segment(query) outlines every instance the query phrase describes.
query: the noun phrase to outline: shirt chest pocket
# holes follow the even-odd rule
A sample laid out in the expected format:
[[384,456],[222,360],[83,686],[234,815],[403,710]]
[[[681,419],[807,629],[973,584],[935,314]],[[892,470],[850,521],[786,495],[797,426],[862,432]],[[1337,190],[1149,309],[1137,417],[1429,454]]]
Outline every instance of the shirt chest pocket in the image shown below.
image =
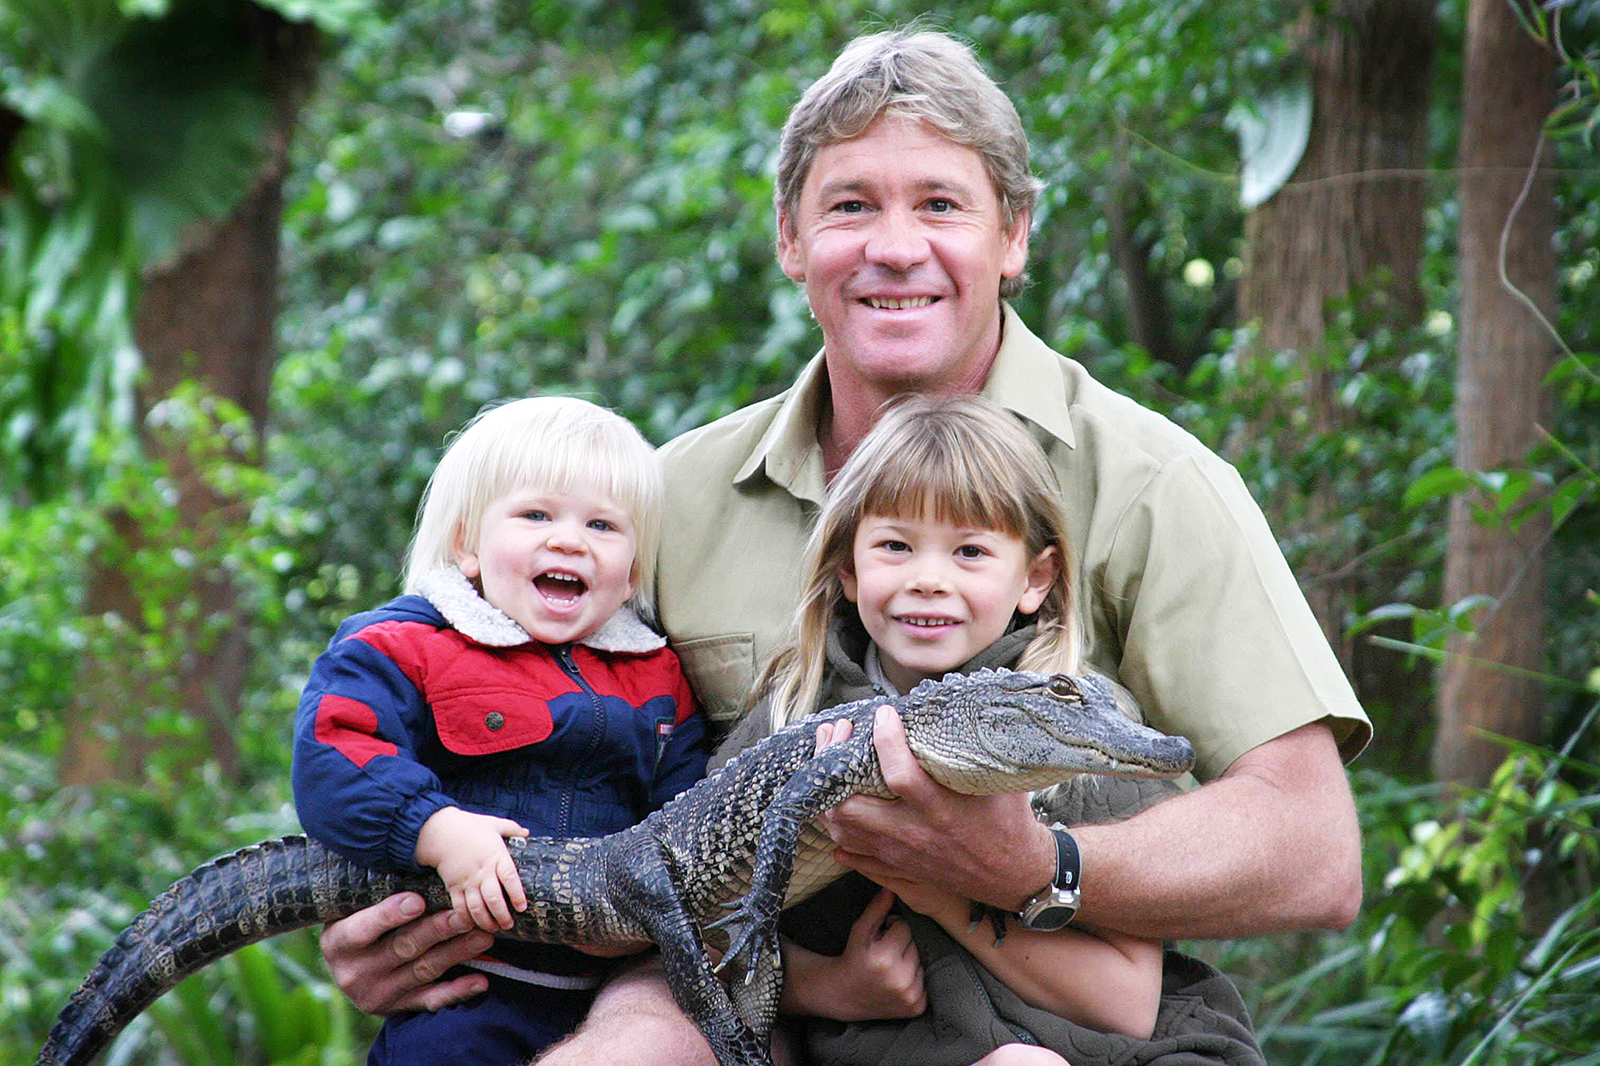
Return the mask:
[[735,633],[681,641],[673,645],[691,688],[702,709],[719,734],[726,731],[739,716],[754,678],[754,641],[751,633]]
[[436,728],[441,742],[446,749],[457,755],[480,756],[500,753],[547,740],[554,730],[554,719],[548,703],[516,688],[496,686],[474,686],[436,698],[432,704]]

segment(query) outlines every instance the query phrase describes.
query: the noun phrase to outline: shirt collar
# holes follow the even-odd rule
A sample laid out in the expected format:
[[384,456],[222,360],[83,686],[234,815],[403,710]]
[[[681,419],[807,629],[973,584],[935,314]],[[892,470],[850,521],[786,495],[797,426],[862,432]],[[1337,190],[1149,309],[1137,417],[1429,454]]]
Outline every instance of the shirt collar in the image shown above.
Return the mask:
[[[1068,411],[1074,397],[1066,394],[1071,382],[1064,376],[1059,356],[1032,333],[1008,303],[1002,302],[1002,342],[981,394],[1044,430],[1070,448],[1075,447],[1075,436]],[[766,477],[787,489],[792,496],[820,505],[825,494],[823,462],[817,431],[827,381],[824,356],[820,351],[804,368],[785,395],[771,424],[733,480],[741,485],[765,468]]]
[[1063,372],[1062,359],[1030,330],[1008,303],[1002,303],[1003,325],[1002,344],[983,388],[982,395],[1041,428],[1072,449],[1076,443],[1069,412],[1075,397],[1069,393],[1073,383]]
[[817,435],[827,382],[824,357],[820,351],[801,371],[794,384],[786,393],[772,422],[747,460],[735,475],[735,484],[744,483],[764,468],[769,479],[785,488],[794,496],[820,506],[826,491],[821,448]]
[[869,681],[877,691],[887,696],[896,697],[902,695],[895,684],[889,679],[883,669],[880,655],[876,642],[871,642],[868,646],[864,664],[864,671]]

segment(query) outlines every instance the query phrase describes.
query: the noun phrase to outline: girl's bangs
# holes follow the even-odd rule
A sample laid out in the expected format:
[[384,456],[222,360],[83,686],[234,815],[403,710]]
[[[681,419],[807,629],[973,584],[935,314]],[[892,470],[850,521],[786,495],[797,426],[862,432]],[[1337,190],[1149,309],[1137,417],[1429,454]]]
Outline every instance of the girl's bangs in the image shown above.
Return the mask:
[[909,518],[930,515],[934,520],[958,527],[992,529],[1025,538],[1029,526],[1025,502],[1027,495],[1014,470],[999,464],[978,463],[967,450],[930,446],[934,442],[924,441],[887,453],[866,489],[860,511],[864,514],[890,515]]

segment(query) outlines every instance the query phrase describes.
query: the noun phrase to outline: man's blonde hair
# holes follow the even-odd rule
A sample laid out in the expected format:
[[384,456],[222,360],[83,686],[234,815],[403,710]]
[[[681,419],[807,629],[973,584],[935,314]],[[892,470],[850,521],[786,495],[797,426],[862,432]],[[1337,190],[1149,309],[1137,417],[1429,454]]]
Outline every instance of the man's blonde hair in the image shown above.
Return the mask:
[[659,542],[664,480],[656,452],[629,421],[602,407],[574,397],[542,396],[511,401],[482,410],[450,441],[425,489],[405,568],[405,591],[415,592],[419,578],[429,571],[455,565],[457,545],[473,550],[478,545],[483,515],[490,502],[527,487],[554,493],[595,492],[629,514],[637,535],[632,577],[635,591],[629,603],[642,618],[653,619],[655,561]]
[[771,696],[775,728],[813,712],[824,677],[828,629],[845,599],[840,570],[852,566],[856,530],[865,515],[931,516],[957,526],[998,530],[1021,538],[1030,561],[1053,546],[1059,566],[1055,579],[1034,617],[1038,630],[1017,665],[1023,669],[1073,673],[1079,669],[1083,639],[1073,591],[1073,558],[1057,478],[1041,448],[1016,417],[978,396],[935,397],[912,395],[892,400],[837,475],[808,537],[803,568],[805,579],[788,641],[769,659],[752,697]]
[[[1030,172],[1028,141],[1013,103],[982,68],[970,47],[952,36],[914,24],[857,38],[845,47],[825,74],[810,86],[792,109],[781,134],[774,196],[779,216],[793,226],[800,204],[801,189],[820,149],[860,136],[885,113],[925,123],[952,141],[978,153],[1000,201],[1003,228],[1009,233],[1022,217],[1032,215],[1044,184]],[[1026,282],[1025,275],[1001,279],[999,295],[1007,299],[1021,292]]]

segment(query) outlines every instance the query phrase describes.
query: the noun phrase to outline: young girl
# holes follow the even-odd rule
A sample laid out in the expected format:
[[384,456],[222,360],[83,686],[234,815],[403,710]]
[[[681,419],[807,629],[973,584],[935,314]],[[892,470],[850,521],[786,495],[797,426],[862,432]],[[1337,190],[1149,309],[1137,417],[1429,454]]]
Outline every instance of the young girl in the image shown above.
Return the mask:
[[[802,594],[790,643],[773,656],[756,687],[762,700],[725,744],[719,758],[818,708],[871,696],[901,694],[925,678],[998,666],[1049,672],[1079,673],[1081,640],[1071,581],[1072,559],[1055,478],[1040,448],[1014,417],[981,399],[912,397],[886,410],[834,479],[809,541]],[[899,883],[889,886],[912,917],[888,917],[892,898],[855,874],[784,916],[787,1012],[859,1025],[812,1021],[805,1034],[817,1062],[872,1061],[1062,1063],[1055,1052],[999,1039],[1026,1024],[1044,1045],[1057,1035],[1032,1015],[1144,1041],[1151,1036],[1161,992],[1162,946],[1156,942],[1076,925],[1045,933],[1012,923],[999,944],[989,923],[973,924],[969,901],[935,885]],[[986,1005],[1007,989],[1026,1018],[994,1024]],[[989,996],[981,995],[969,961],[988,971]],[[919,1015],[915,1022],[872,1021]]]
[[[503,839],[510,836],[595,837],[628,827],[704,774],[704,728],[674,654],[643,620],[650,614],[662,492],[656,455],[631,424],[611,412],[574,398],[541,397],[507,403],[478,415],[450,444],[428,484],[406,566],[405,595],[345,621],[314,666],[297,713],[293,775],[298,815],[307,832],[352,859],[377,868],[436,868],[462,921],[496,932],[528,905]],[[576,1027],[607,969],[601,961],[566,947],[499,941],[471,965],[489,974],[489,991],[464,1005],[388,1018],[369,1055],[369,1064],[418,1063],[484,1066],[521,1062]]]

